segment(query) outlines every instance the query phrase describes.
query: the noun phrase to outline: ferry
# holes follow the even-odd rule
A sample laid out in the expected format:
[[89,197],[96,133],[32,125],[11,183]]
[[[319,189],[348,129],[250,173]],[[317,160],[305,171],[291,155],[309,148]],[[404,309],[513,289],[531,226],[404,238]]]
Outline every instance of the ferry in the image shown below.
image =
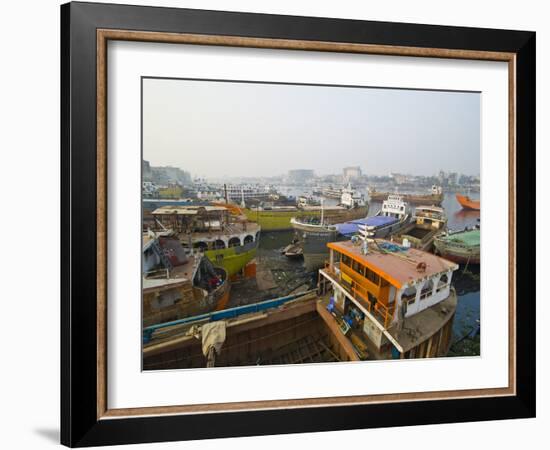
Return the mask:
[[199,254],[187,254],[177,237],[174,233],[168,232],[155,233],[151,231],[144,240],[142,258],[143,277],[142,282],[143,306],[143,327],[148,326],[212,311],[216,309],[223,309],[228,303],[230,291],[230,283],[226,271],[222,268],[214,267],[208,259]]
[[343,189],[339,188],[328,187],[323,189],[322,190],[322,196],[329,198],[339,199],[343,193]]
[[383,202],[382,207],[375,216],[366,217],[341,223],[330,224],[330,220],[312,221],[307,217],[297,217],[292,219],[292,225],[302,243],[305,267],[309,270],[315,270],[323,266],[328,254],[327,242],[346,240],[359,233],[360,226],[366,227],[374,238],[382,238],[398,233],[411,222],[412,213],[409,206],[400,195],[392,194]]
[[[440,206],[443,200],[443,192],[442,187],[436,185],[432,185],[431,189],[430,194],[400,194],[406,202],[407,202],[411,205],[429,205]],[[369,189],[369,199],[372,201],[377,201],[381,202],[389,197],[392,193],[388,192],[378,192],[374,189]]]
[[248,221],[244,216],[235,216],[229,207],[223,206],[205,205],[207,206],[186,206],[176,207],[166,206],[159,208],[152,212],[154,220],[152,227],[153,231],[171,230],[177,234],[184,247],[190,252],[199,252],[208,258],[214,266],[224,268],[231,277],[237,274],[255,257],[259,241],[261,227],[256,223]]
[[242,206],[252,200],[261,201],[269,200],[272,193],[271,189],[267,186],[246,184],[228,184],[224,186],[223,192],[225,197],[234,202],[240,202]]
[[401,231],[391,238],[392,242],[397,242],[407,247],[411,246],[426,251],[431,251],[433,247],[434,241],[437,236],[445,232],[447,225],[447,218],[443,208],[434,206],[416,206],[412,222]]

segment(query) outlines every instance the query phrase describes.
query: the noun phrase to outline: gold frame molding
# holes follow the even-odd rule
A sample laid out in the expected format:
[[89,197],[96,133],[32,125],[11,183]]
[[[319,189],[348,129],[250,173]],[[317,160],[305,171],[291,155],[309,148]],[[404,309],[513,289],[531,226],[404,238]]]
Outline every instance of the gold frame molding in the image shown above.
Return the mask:
[[[227,412],[236,411],[334,406],[485,397],[510,396],[516,395],[516,234],[516,143],[516,57],[515,53],[379,45],[239,37],[231,36],[165,33],[107,29],[97,29],[97,349],[98,353],[97,370],[97,419],[112,419],[124,417]],[[509,294],[508,387],[500,388],[439,391],[412,393],[354,396],[204,404],[114,409],[109,409],[107,402],[107,217],[107,45],[108,40],[113,40],[241,47],[387,55],[497,61],[508,62],[509,84],[509,155],[509,186],[508,199],[509,213],[508,230],[509,258]]]

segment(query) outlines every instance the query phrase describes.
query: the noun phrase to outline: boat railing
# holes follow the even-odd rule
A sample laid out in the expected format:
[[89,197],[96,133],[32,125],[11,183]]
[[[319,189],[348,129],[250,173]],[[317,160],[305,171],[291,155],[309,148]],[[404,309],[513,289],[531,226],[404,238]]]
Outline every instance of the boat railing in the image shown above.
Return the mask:
[[351,292],[355,298],[359,300],[374,317],[387,329],[391,323],[393,316],[393,306],[387,306],[379,301],[371,302],[368,296],[368,290],[364,287],[352,280],[351,287]]
[[373,302],[369,299],[368,290],[353,280],[350,282],[342,282],[341,271],[337,271],[331,268],[330,264],[326,261],[324,271],[337,278],[343,288],[347,291],[370,313],[375,317],[378,322],[382,324],[387,329],[391,324],[394,312],[394,305],[387,306],[379,301]]

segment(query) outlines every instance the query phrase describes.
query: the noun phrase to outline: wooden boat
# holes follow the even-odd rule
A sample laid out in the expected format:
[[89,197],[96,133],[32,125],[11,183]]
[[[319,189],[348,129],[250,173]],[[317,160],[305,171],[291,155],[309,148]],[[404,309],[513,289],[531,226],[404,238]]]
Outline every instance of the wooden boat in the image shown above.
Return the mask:
[[312,271],[322,267],[328,256],[327,243],[350,239],[359,232],[359,227],[367,227],[372,236],[376,238],[388,237],[399,232],[410,223],[412,215],[409,206],[400,195],[390,194],[389,198],[384,201],[381,208],[375,216],[361,218],[336,224],[330,221],[320,223],[303,216],[294,218],[291,222],[302,244],[305,264],[306,269]]
[[333,206],[315,205],[293,206],[278,206],[265,204],[256,208],[244,208],[243,211],[249,221],[254,222],[261,226],[262,231],[276,231],[289,230],[293,229],[292,218],[298,216],[305,217],[313,221],[322,219],[325,221],[334,223],[348,221],[365,217],[368,213],[368,205],[360,194],[350,189],[344,189],[340,198],[340,204]]
[[432,251],[435,238],[446,230],[447,220],[444,209],[436,206],[417,206],[415,210],[412,223],[407,226],[400,232],[391,238],[391,242],[396,242],[406,247],[411,247],[426,251]]
[[[429,205],[440,206],[443,200],[443,193],[441,187],[433,185],[430,194],[418,194],[400,193],[404,201],[411,205]],[[371,201],[381,202],[387,199],[392,193],[388,192],[379,192],[373,189],[369,189],[369,197]]]
[[282,251],[283,255],[289,258],[302,258],[303,256],[303,250],[302,246],[299,242],[298,240],[294,240],[291,244],[287,245]]
[[174,233],[165,232],[156,235],[143,244],[143,278],[142,283],[143,305],[143,327],[175,320],[224,308],[229,300],[230,285],[227,273],[223,268],[213,266],[208,259],[199,254],[187,255],[178,238]]
[[154,231],[172,230],[176,232],[183,246],[190,252],[191,250],[203,253],[210,260],[214,266],[221,267],[231,276],[240,272],[256,255],[261,227],[256,223],[250,222],[242,215],[236,215],[238,208],[228,205],[208,205],[204,206],[164,206],[157,209],[152,213],[154,220],[150,228]]
[[460,194],[456,193],[456,198],[461,207],[468,210],[475,210],[479,211],[480,209],[480,201],[478,200],[473,200],[468,196],[464,196]]
[[321,293],[332,292],[331,302],[328,306],[335,318],[341,322],[343,334],[353,342],[363,342],[369,353],[369,359],[394,359],[440,357],[447,355],[452,337],[452,326],[457,304],[457,296],[451,285],[452,276],[458,265],[432,254],[411,248],[405,248],[384,240],[362,239],[327,244],[330,250],[329,262],[325,268],[319,271]]
[[467,229],[462,231],[454,232],[437,237],[434,242],[436,252],[446,259],[459,263],[466,264],[480,264],[480,231],[477,227],[473,229]]
[[315,291],[302,293],[196,316],[174,323],[149,327],[143,330],[143,370],[153,370],[212,367],[272,365],[346,361],[357,361],[361,359],[356,348],[341,333],[324,305],[329,298],[319,298]]

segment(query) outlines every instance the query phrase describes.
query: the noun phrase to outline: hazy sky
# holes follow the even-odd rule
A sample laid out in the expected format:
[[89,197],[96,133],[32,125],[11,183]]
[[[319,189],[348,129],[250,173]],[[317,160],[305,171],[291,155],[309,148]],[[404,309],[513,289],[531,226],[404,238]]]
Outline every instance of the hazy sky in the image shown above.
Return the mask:
[[174,165],[190,172],[193,177],[254,176],[270,176],[284,174],[291,169],[313,169],[318,174],[340,173],[344,166],[359,165],[364,173],[383,175],[394,172],[422,175],[431,175],[443,170],[475,175],[480,173],[480,93],[467,93],[365,88],[354,88],[181,80],[143,79],[143,158],[154,166]]

